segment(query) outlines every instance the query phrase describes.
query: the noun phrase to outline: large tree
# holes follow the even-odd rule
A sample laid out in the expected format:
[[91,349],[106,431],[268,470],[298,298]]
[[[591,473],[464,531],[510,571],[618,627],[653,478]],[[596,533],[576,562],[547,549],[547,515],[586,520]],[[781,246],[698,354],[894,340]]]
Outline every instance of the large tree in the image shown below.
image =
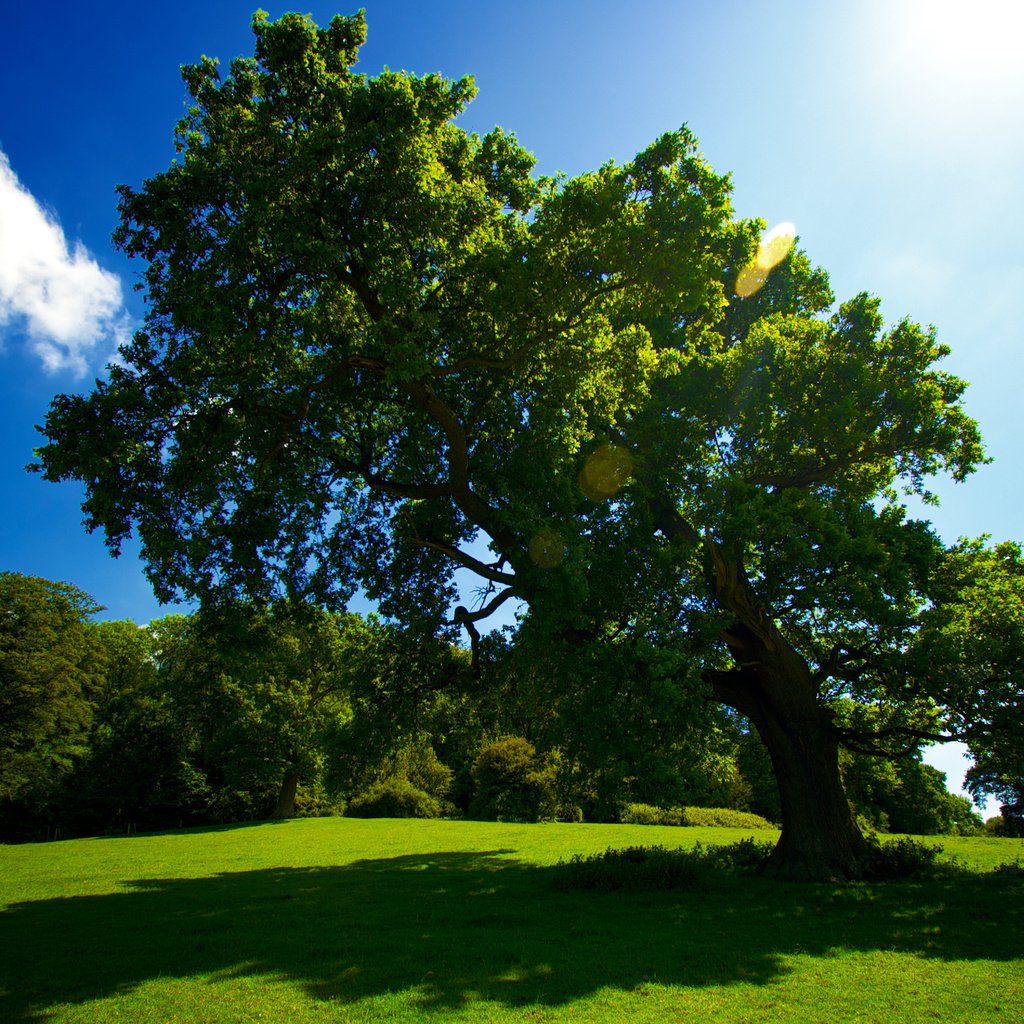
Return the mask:
[[100,607],[87,595],[71,585],[5,571],[0,574],[0,803],[46,796],[57,779],[71,768],[76,756],[84,752],[97,694],[104,679],[105,657],[90,620]]
[[[137,528],[151,579],[161,596],[232,591],[263,599],[282,593],[339,604],[360,584],[384,612],[428,633],[462,625],[477,650],[477,625],[511,597],[529,605],[519,643],[565,665],[564,684],[586,686],[581,667],[627,662],[665,687],[715,700],[749,717],[767,746],[779,786],[784,830],[771,867],[789,876],[855,875],[866,869],[870,853],[850,814],[837,767],[839,742],[870,742],[854,724],[835,720],[834,700],[891,697],[874,662],[906,645],[939,544],[926,525],[907,519],[900,488],[924,493],[929,475],[943,470],[961,480],[982,456],[976,427],[961,409],[962,382],[934,368],[946,351],[930,332],[906,321],[886,330],[875,300],[860,295],[834,311],[826,276],[799,253],[757,246],[763,225],[733,218],[728,179],[712,172],[685,128],[664,135],[631,161],[572,178],[536,178],[531,156],[500,129],[478,138],[453,123],[473,94],[472,81],[389,72],[368,79],[351,71],[366,31],[362,17],[336,17],[325,30],[294,14],[274,22],[255,16],[255,58],[234,60],[225,76],[209,58],[183,72],[193,104],[176,130],[181,159],[137,188],[121,187],[119,246],[145,261],[146,324],[92,393],[55,399],[39,461],[47,478],[84,480],[86,525],[103,528],[112,549]],[[897,694],[886,736],[924,731],[933,710],[925,696],[902,702]],[[456,571],[477,574],[486,592],[475,612],[457,606]]]
[[169,699],[195,771],[203,775],[211,791],[237,794],[247,813],[267,813],[279,818],[294,816],[299,783],[314,787],[323,776],[324,742],[349,720],[351,679],[361,667],[350,651],[353,641],[348,631],[363,637],[365,624],[356,616],[339,616],[307,607],[296,610],[220,602],[186,618],[174,616],[154,623],[155,657],[159,689]]
[[922,611],[909,656],[916,664],[914,678],[927,681],[924,689],[942,705],[949,728],[968,743],[975,762],[966,775],[967,787],[975,797],[994,796],[1000,800],[1006,829],[1014,834],[1024,834],[1024,557],[1020,545],[1011,542],[989,545],[984,540],[962,541],[950,548],[936,564],[929,589],[932,600]]

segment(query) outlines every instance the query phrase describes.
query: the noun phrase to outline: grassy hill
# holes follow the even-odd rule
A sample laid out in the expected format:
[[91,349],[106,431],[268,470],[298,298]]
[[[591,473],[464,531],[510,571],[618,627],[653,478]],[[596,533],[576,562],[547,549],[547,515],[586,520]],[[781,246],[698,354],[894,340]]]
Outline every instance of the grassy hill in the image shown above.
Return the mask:
[[1024,873],[991,870],[1024,855],[1022,840],[941,839],[965,870],[937,881],[846,885],[786,885],[744,876],[693,892],[579,893],[556,886],[556,862],[614,847],[727,843],[749,834],[742,830],[598,825],[513,825],[452,821],[309,819],[279,823],[0,848],[0,1021],[162,1022],[507,1022],[845,1022],[1019,1021],[1024,1018]]

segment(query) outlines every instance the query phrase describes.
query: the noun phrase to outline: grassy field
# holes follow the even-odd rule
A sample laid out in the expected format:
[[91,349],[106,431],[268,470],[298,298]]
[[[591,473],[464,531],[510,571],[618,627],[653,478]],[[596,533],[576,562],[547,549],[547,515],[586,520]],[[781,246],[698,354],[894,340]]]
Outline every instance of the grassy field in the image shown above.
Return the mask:
[[1018,1022],[1024,1019],[1024,876],[990,871],[995,865],[1024,856],[1021,840],[947,839],[942,844],[972,871],[940,882],[839,885],[786,885],[752,878],[689,893],[585,893],[561,891],[554,883],[556,861],[616,846],[729,843],[750,833],[724,829],[324,819],[0,848],[0,1020],[7,1022],[373,1022],[700,1022]]

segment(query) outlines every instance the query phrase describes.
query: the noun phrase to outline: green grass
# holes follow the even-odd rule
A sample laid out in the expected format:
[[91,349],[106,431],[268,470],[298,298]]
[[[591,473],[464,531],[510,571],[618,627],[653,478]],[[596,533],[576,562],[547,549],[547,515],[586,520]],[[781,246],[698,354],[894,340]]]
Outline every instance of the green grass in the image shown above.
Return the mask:
[[466,822],[325,819],[0,848],[0,1021],[243,1022],[605,1022],[849,1022],[1019,1021],[1024,1018],[1024,876],[990,873],[994,865],[1024,856],[1021,840],[939,839],[971,871],[939,882],[796,886],[746,878],[693,893],[582,893],[557,887],[555,863],[613,847],[731,842],[753,833],[727,829],[581,825],[523,826]]

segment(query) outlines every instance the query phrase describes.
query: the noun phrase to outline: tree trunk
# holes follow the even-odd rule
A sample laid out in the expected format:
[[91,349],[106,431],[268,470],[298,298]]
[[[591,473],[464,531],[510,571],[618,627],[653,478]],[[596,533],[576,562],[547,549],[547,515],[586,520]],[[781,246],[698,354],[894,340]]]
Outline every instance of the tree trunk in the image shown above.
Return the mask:
[[838,737],[829,711],[820,704],[817,685],[805,659],[784,637],[758,601],[738,562],[723,559],[720,551],[711,550],[716,579],[716,593],[720,606],[734,614],[735,622],[722,635],[737,668],[709,673],[715,698],[750,718],[766,746],[778,785],[782,812],[782,834],[765,870],[772,877],[796,880],[856,879],[864,876],[871,866],[872,852],[855,822],[840,778]]
[[276,819],[292,818],[295,814],[295,804],[299,773],[295,768],[289,768],[283,777],[273,816]]
[[770,877],[794,880],[856,879],[864,876],[870,865],[871,852],[853,818],[840,776],[837,738],[829,714],[797,684],[801,680],[776,676],[765,686],[766,666],[715,674],[714,689],[719,700],[746,715],[756,728],[769,753],[780,796],[782,819],[781,837],[765,868]]

